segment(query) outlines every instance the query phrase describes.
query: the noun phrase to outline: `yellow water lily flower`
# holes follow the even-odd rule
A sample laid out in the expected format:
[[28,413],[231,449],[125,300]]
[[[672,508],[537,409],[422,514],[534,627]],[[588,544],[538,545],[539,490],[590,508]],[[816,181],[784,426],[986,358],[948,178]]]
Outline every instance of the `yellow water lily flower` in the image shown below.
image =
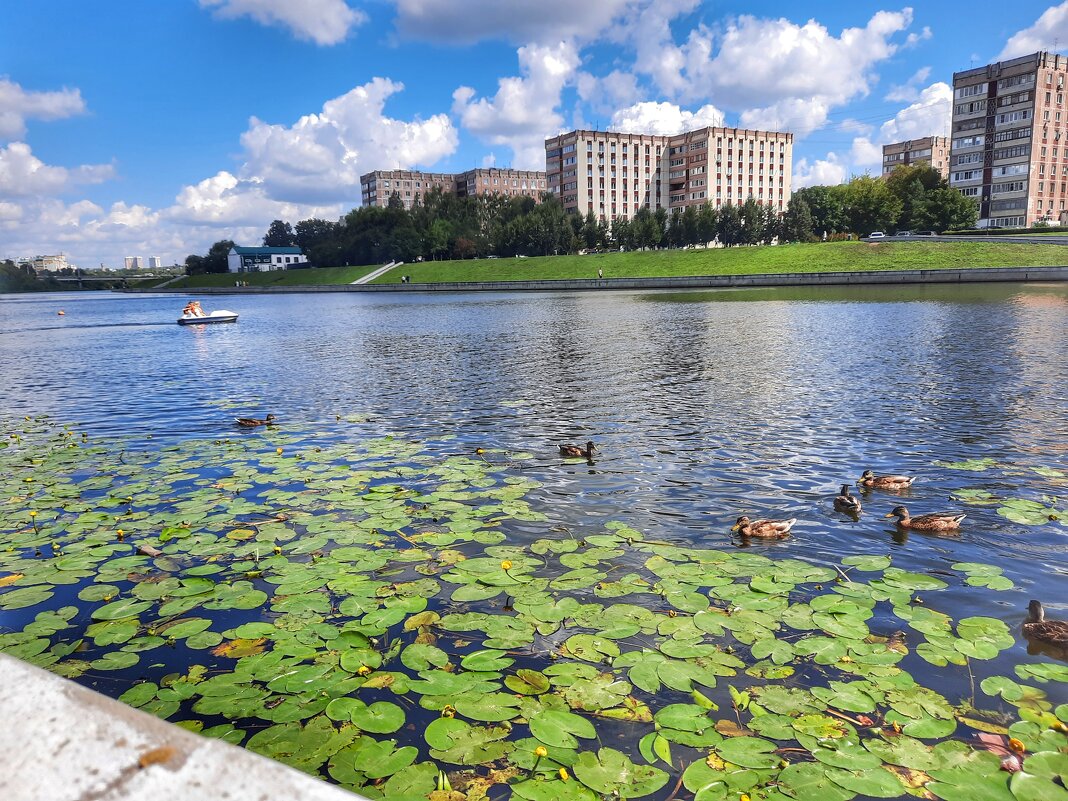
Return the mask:
[[441,711],[441,717],[447,718],[451,718],[455,716],[456,712],[455,708],[451,705],[446,704]]
[[38,513],[36,510],[32,510],[28,512],[29,516],[32,518],[36,517]]
[[1026,751],[1026,747],[1024,743],[1018,739],[1014,738],[1010,738],[1008,742],[1009,748],[1015,752],[1022,753]]
[[362,665],[357,669],[356,674],[359,676],[365,676],[372,672],[372,668],[365,665]]
[[536,757],[540,759],[548,756],[547,748],[543,746],[539,746],[534,749],[534,753]]
[[561,767],[558,772],[561,780],[566,782],[570,779],[570,775],[565,767]]
[[283,448],[279,447],[276,449],[276,453],[280,456],[283,452]]
[[509,560],[503,560],[501,563],[501,568],[505,571],[509,570],[513,567],[513,563]]

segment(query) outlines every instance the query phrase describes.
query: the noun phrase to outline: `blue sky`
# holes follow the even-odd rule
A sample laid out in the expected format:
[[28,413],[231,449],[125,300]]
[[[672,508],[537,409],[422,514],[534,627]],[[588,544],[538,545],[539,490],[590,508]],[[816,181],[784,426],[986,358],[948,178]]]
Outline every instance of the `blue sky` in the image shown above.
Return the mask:
[[882,142],[947,132],[952,72],[1040,49],[1068,49],[1068,3],[1020,1],[1009,5],[946,1],[911,6],[880,3],[701,2],[697,0],[356,0],[37,0],[0,5],[0,257],[65,252],[78,266],[121,265],[123,255],[159,255],[169,264],[225,238],[253,245],[272,219],[336,218],[359,204],[359,174],[378,168],[426,168],[454,172],[488,164],[543,169],[542,139],[576,126],[672,132],[717,122],[795,131],[794,184],[833,183],[877,167]]

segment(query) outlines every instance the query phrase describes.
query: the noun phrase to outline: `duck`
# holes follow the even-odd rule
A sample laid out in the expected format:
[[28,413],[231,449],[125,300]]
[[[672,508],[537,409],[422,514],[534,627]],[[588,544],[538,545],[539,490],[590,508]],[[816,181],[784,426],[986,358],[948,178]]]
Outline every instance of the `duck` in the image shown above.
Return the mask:
[[897,491],[909,488],[917,478],[900,475],[889,475],[877,476],[870,470],[865,470],[857,483],[862,487]]
[[855,496],[851,495],[851,489],[849,484],[842,484],[840,493],[834,500],[834,507],[837,511],[853,515],[859,515],[862,510],[860,499]]
[[273,414],[267,414],[264,419],[250,418],[246,418],[242,417],[236,418],[236,423],[241,426],[246,427],[270,426],[273,425],[276,418]]
[[731,528],[732,532],[736,531],[743,537],[751,537],[767,539],[782,539],[788,537],[791,529],[797,521],[796,517],[786,520],[776,520],[764,519],[752,521],[746,516],[741,516],[737,520],[735,525]]
[[588,441],[585,448],[576,445],[566,444],[559,446],[559,451],[562,456],[578,458],[592,458],[595,447],[593,441]]
[[1028,609],[1029,613],[1027,621],[1022,625],[1023,634],[1030,639],[1062,649],[1068,650],[1068,621],[1045,619],[1043,605],[1037,600],[1030,600]]
[[897,517],[896,524],[902,528],[926,531],[949,531],[958,529],[966,514],[955,512],[933,513],[912,517],[905,506],[897,506],[884,517],[888,518]]

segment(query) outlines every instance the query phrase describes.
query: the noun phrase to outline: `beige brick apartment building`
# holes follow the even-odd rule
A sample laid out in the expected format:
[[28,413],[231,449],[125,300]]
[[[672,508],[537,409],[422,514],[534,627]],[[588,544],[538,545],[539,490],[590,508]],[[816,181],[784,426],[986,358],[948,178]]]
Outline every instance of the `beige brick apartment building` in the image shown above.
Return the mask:
[[945,180],[949,181],[950,149],[950,137],[929,136],[923,138],[883,145],[883,176],[887,175],[897,167],[920,163],[927,163],[939,172]]
[[1027,227],[1040,220],[1068,224],[1068,108],[1065,104],[1068,59],[1062,55],[1041,52],[953,74],[954,97],[950,185],[980,203],[979,227]]
[[575,130],[546,140],[546,172],[549,190],[559,197],[566,211],[584,214],[591,211],[600,219],[630,218],[641,208],[674,210],[709,202],[716,206],[742,203],[749,197],[784,212],[791,195],[792,155],[793,134],[733,128],[707,127],[673,136]]
[[373,171],[361,176],[362,205],[386,207],[392,194],[396,192],[406,208],[411,208],[413,202],[435,188],[462,196],[498,194],[509,196],[528,196],[537,199],[547,190],[546,176],[545,172],[492,168],[476,168],[460,174],[411,171],[401,170]]

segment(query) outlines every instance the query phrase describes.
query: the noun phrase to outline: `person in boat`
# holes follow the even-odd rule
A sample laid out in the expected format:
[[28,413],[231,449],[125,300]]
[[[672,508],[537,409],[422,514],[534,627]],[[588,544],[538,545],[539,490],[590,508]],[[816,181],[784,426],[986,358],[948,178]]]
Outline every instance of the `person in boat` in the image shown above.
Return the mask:
[[183,316],[189,316],[202,317],[207,316],[203,310],[199,301],[194,300],[187,303],[183,310]]

